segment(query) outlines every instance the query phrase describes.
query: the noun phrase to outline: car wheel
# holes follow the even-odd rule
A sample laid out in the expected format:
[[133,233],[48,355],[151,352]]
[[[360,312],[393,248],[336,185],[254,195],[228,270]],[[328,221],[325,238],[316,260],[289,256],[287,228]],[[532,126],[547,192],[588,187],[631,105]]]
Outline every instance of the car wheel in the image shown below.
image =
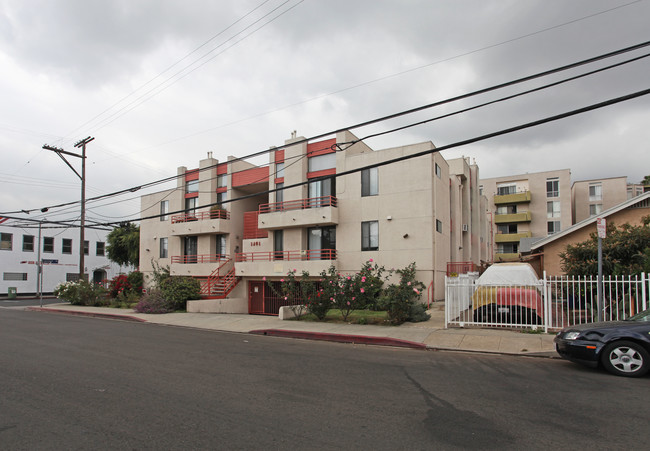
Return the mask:
[[609,344],[602,350],[602,363],[606,370],[615,375],[629,377],[640,377],[647,373],[650,368],[650,354],[640,345],[634,342],[626,341],[618,341]]

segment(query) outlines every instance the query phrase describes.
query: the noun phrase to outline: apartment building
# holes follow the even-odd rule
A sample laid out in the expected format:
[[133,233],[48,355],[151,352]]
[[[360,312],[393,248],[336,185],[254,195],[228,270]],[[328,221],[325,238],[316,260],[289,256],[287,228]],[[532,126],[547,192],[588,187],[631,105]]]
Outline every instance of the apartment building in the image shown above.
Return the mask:
[[572,209],[572,218],[573,224],[580,222],[592,216],[597,216],[603,211],[620,204],[628,199],[628,192],[629,186],[627,182],[627,177],[613,177],[611,178],[597,179],[574,182],[571,189]]
[[291,270],[317,276],[332,265],[341,273],[355,272],[370,259],[386,268],[402,268],[415,261],[418,277],[429,289],[425,297],[431,300],[444,298],[444,279],[449,261],[470,261],[476,264],[488,258],[489,243],[486,200],[478,194],[478,167],[463,158],[447,162],[440,154],[427,152],[435,147],[427,142],[375,151],[348,131],[338,133],[335,138],[311,143],[293,133],[282,148],[269,150],[269,166],[256,166],[231,157],[221,163],[209,155],[195,169],[179,168],[177,188],[141,197],[143,211],[160,211],[161,217],[142,221],[140,236],[141,271],[150,276],[154,263],[170,267],[171,274],[198,277],[202,282],[202,300],[188,302],[188,311],[275,314],[282,302],[268,288],[268,284],[276,283]]
[[[23,228],[0,225],[0,270],[2,277],[0,284],[0,293],[7,294],[9,287],[16,288],[19,295],[25,294],[46,293],[51,293],[58,284],[73,280],[78,280],[79,272],[79,229],[47,228],[43,226],[39,243],[39,232],[37,228]],[[88,228],[84,231],[86,239],[84,245],[86,277],[98,284],[132,268],[123,268],[106,258],[106,231]],[[40,283],[38,270],[39,255],[43,263],[42,286]]]
[[492,217],[491,222],[491,230],[494,247],[494,261],[514,261],[520,258],[519,246],[521,238],[544,237],[556,233],[572,224],[570,169],[531,173],[484,179],[480,180],[480,192],[487,197]]

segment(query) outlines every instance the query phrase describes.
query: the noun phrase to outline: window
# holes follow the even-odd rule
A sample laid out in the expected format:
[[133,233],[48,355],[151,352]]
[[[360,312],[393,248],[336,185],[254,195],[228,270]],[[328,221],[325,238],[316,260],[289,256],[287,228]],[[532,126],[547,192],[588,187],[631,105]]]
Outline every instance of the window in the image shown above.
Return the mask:
[[440,178],[442,177],[442,173],[441,168],[436,162],[435,164],[435,173],[438,178]]
[[438,220],[436,220],[436,230],[438,233],[442,233],[443,231],[443,226],[442,221]]
[[280,203],[284,202],[284,192],[283,187],[284,189],[284,183],[277,183],[276,186],[277,191],[275,193],[275,197],[276,203]]
[[196,209],[198,205],[197,198],[188,198],[186,199],[185,200],[185,210],[187,215],[195,215],[196,213]]
[[504,195],[515,194],[516,192],[516,184],[512,183],[508,184],[504,184],[497,186],[497,195]]
[[547,229],[548,235],[551,235],[560,232],[560,221],[548,221],[547,225]]
[[226,257],[226,237],[227,236],[219,234],[221,235],[216,235],[216,254],[220,260]]
[[169,200],[165,200],[160,202],[160,212],[161,216],[160,217],[160,221],[165,221],[168,219],[169,207]]
[[54,238],[52,237],[44,237],[43,246],[43,252],[46,253],[53,253],[54,251]]
[[96,242],[96,256],[104,256],[105,254],[105,243],[103,242],[98,242],[100,241]]
[[497,251],[495,251],[499,254],[514,253],[518,253],[518,243],[501,243],[497,245]]
[[560,202],[558,201],[551,201],[547,202],[547,217],[550,218],[559,218],[560,216]]
[[282,178],[284,177],[284,173],[285,163],[283,162],[279,163],[276,163],[276,169],[275,178]]
[[479,195],[483,195],[484,188],[483,185],[479,185]]
[[168,256],[168,239],[167,237],[163,237],[159,239],[159,257],[162,258],[167,258]]
[[221,193],[217,193],[217,203],[221,205],[222,204],[227,200],[227,192],[219,192]]
[[89,255],[89,241],[85,240],[84,239],[84,244],[83,249],[84,255]]
[[198,192],[199,184],[199,180],[192,180],[190,181],[186,181],[186,194]]
[[496,215],[500,215],[511,214],[516,214],[517,212],[517,206],[515,205],[502,205],[497,207]]
[[0,233],[0,250],[12,250],[12,234],[8,233]]
[[559,180],[556,176],[556,178],[551,178],[547,179],[546,184],[547,193],[547,197],[559,197]]
[[309,158],[308,165],[308,172],[315,172],[323,170],[335,168],[336,166],[336,153],[329,153],[327,154],[321,155]]
[[227,187],[227,175],[225,174],[221,175],[218,175],[217,178],[217,188],[222,188]]
[[197,263],[198,237],[196,236],[185,236],[184,239],[184,251],[185,263]]
[[34,236],[30,235],[23,235],[23,252],[33,252],[34,250]]
[[497,233],[500,234],[514,234],[518,233],[518,229],[517,224],[501,224],[497,225]]
[[336,228],[333,226],[330,227],[312,228],[307,229],[308,237],[308,258],[311,260],[326,260],[335,258],[336,240]]
[[[75,282],[79,281],[79,273],[66,273],[66,282]],[[88,280],[88,274],[85,274],[85,279]]]
[[589,205],[589,212],[590,216],[594,216],[600,214],[602,210],[602,204],[593,204]]
[[373,196],[378,195],[378,168],[374,168],[366,169],[361,171],[361,195],[364,197],[369,196]]
[[598,201],[602,200],[602,184],[598,183],[596,184],[590,184],[589,187],[589,201],[593,202],[594,201]]
[[281,260],[284,258],[283,253],[283,230],[274,230],[274,260]]
[[62,253],[67,254],[71,254],[72,252],[72,239],[64,239],[66,238],[62,239]]
[[336,189],[335,186],[335,178],[329,178],[320,180],[309,183],[308,191],[308,195],[311,200],[310,205],[311,208],[326,206],[330,206],[331,202],[329,197],[334,195]]
[[3,280],[8,281],[27,281],[28,279],[28,274],[26,273],[4,272],[3,275]]
[[378,235],[378,221],[366,221],[361,223],[361,250],[366,251],[379,250]]

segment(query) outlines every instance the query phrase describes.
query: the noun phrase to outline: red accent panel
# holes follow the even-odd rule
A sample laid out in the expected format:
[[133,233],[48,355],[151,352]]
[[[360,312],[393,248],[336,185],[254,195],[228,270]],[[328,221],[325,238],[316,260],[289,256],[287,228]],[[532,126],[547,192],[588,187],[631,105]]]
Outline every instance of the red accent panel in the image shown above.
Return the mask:
[[265,230],[258,230],[258,219],[259,211],[252,211],[250,212],[244,212],[244,226],[243,237],[244,239],[267,238],[269,233]]
[[216,189],[216,192],[219,193],[227,192],[227,187],[221,187]]
[[217,165],[217,174],[220,175],[227,174],[227,163],[224,163]]
[[187,170],[185,173],[185,181],[189,181],[198,180],[199,178],[199,169],[195,169],[191,170]]
[[189,193],[185,194],[185,198],[194,198],[198,197],[199,193],[197,192],[192,192],[194,193]]
[[284,162],[285,155],[284,157],[285,151],[283,150],[279,150],[275,152],[275,163],[280,163]]
[[280,183],[284,183],[284,177],[279,177],[281,178],[275,178],[274,183],[276,184]]
[[333,175],[337,174],[336,173],[336,168],[331,168],[333,169],[328,169],[319,171],[311,172],[307,173],[307,177],[308,179],[326,176]]
[[311,157],[331,153],[336,151],[332,147],[336,142],[336,138],[331,139],[313,143],[309,143],[307,146],[307,156]]
[[232,174],[232,186],[234,187],[243,186],[255,183],[259,183],[268,182],[269,178],[269,167],[260,167],[258,168],[253,168]]

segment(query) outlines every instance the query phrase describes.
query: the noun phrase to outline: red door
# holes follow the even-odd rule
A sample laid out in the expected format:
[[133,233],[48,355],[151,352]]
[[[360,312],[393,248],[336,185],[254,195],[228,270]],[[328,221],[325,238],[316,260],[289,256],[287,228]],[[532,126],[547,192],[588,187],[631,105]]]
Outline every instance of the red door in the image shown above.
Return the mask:
[[249,283],[249,314],[264,314],[264,288],[265,282],[251,281]]

